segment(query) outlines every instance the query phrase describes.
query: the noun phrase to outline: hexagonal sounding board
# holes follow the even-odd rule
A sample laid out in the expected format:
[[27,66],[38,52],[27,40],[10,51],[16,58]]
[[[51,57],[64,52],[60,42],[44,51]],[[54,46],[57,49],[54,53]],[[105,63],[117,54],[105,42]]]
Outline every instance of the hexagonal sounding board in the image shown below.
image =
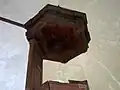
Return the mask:
[[30,46],[29,59],[28,66],[27,79],[26,88],[32,90],[40,90],[40,86],[42,83],[42,65],[43,59],[64,63],[66,63],[73,58],[81,54],[86,52],[88,48],[88,44],[90,40],[90,37],[87,26],[87,21],[86,14],[84,13],[71,10],[67,9],[57,6],[55,6],[48,4],[34,17],[31,19],[25,24],[25,28],[27,29],[26,36],[29,42],[30,42]]

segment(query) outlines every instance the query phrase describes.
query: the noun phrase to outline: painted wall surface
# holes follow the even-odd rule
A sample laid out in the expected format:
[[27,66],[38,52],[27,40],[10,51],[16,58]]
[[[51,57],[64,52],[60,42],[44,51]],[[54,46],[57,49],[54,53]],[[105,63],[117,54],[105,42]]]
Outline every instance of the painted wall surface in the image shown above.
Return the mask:
[[25,39],[24,34],[24,29],[19,28],[12,25],[6,23],[0,22],[0,90],[24,90],[25,82],[26,78],[25,80],[26,75],[25,77],[27,66],[27,60],[28,48],[28,44]]
[[[65,65],[60,63],[50,62],[46,60],[44,62],[44,81],[49,80],[60,80],[65,82],[69,79],[82,80],[87,79],[89,83],[91,90],[120,90],[120,64],[119,66],[120,60],[120,9],[120,0],[30,0],[1,0],[0,3],[0,15],[16,20],[22,23],[24,23],[30,18],[36,14],[42,7],[48,3],[52,3],[56,5],[60,4],[60,6],[69,8],[75,10],[82,11],[87,13],[89,30],[92,38],[88,52],[75,58]],[[24,30],[20,28],[0,22],[0,86],[1,90],[23,90],[25,74],[27,61],[28,45],[27,41],[25,39],[24,34]]]

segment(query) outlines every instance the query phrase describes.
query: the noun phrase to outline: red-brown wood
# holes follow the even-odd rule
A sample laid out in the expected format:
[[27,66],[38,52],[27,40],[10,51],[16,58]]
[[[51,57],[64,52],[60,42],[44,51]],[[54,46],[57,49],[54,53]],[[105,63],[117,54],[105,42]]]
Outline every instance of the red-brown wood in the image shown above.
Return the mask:
[[86,87],[88,87],[87,84],[73,83],[61,83],[54,81],[48,81],[43,84],[42,85],[40,90],[90,90]]
[[43,59],[54,61],[65,63],[72,59],[73,58],[81,54],[86,52],[88,48],[88,44],[90,40],[90,37],[87,26],[87,21],[86,14],[84,13],[71,10],[48,4],[34,17],[28,21],[25,25],[25,27],[27,30],[26,35],[28,40],[35,38],[39,44],[40,48],[41,47],[43,54],[44,52]]
[[40,88],[41,83],[42,85],[42,74],[43,70],[42,72],[43,68],[42,69],[43,65],[43,58],[42,57],[43,55],[40,48],[39,47],[36,41],[36,40],[35,41],[34,39],[29,41],[30,43],[30,47],[28,61],[27,77],[26,80],[26,89],[31,90],[39,90]]

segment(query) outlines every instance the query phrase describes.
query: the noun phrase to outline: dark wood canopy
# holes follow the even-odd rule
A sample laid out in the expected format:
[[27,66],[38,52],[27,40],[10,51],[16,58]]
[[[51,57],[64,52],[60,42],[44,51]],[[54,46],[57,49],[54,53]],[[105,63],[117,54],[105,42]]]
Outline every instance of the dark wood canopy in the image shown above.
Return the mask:
[[88,44],[90,40],[90,37],[87,26],[87,21],[86,14],[84,13],[71,10],[67,9],[57,6],[55,6],[48,4],[34,17],[28,21],[25,25],[25,27],[27,30],[26,35],[28,40],[35,39],[36,39],[38,43],[41,48],[43,53],[44,53],[43,58],[48,60],[60,62],[65,63],[69,61],[71,59],[81,54],[86,52],[88,48]]

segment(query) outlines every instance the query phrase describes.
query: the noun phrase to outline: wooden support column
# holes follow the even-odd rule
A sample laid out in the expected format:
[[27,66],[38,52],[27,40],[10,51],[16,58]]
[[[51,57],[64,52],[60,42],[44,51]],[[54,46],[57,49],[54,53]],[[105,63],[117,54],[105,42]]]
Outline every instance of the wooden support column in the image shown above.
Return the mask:
[[26,89],[29,90],[39,90],[40,88],[41,83],[42,85],[42,76],[43,72],[42,74],[43,70],[43,57],[42,59],[43,55],[43,54],[39,46],[38,45],[36,40],[34,39],[33,39],[29,41],[30,47],[28,59],[27,75],[26,82]]

